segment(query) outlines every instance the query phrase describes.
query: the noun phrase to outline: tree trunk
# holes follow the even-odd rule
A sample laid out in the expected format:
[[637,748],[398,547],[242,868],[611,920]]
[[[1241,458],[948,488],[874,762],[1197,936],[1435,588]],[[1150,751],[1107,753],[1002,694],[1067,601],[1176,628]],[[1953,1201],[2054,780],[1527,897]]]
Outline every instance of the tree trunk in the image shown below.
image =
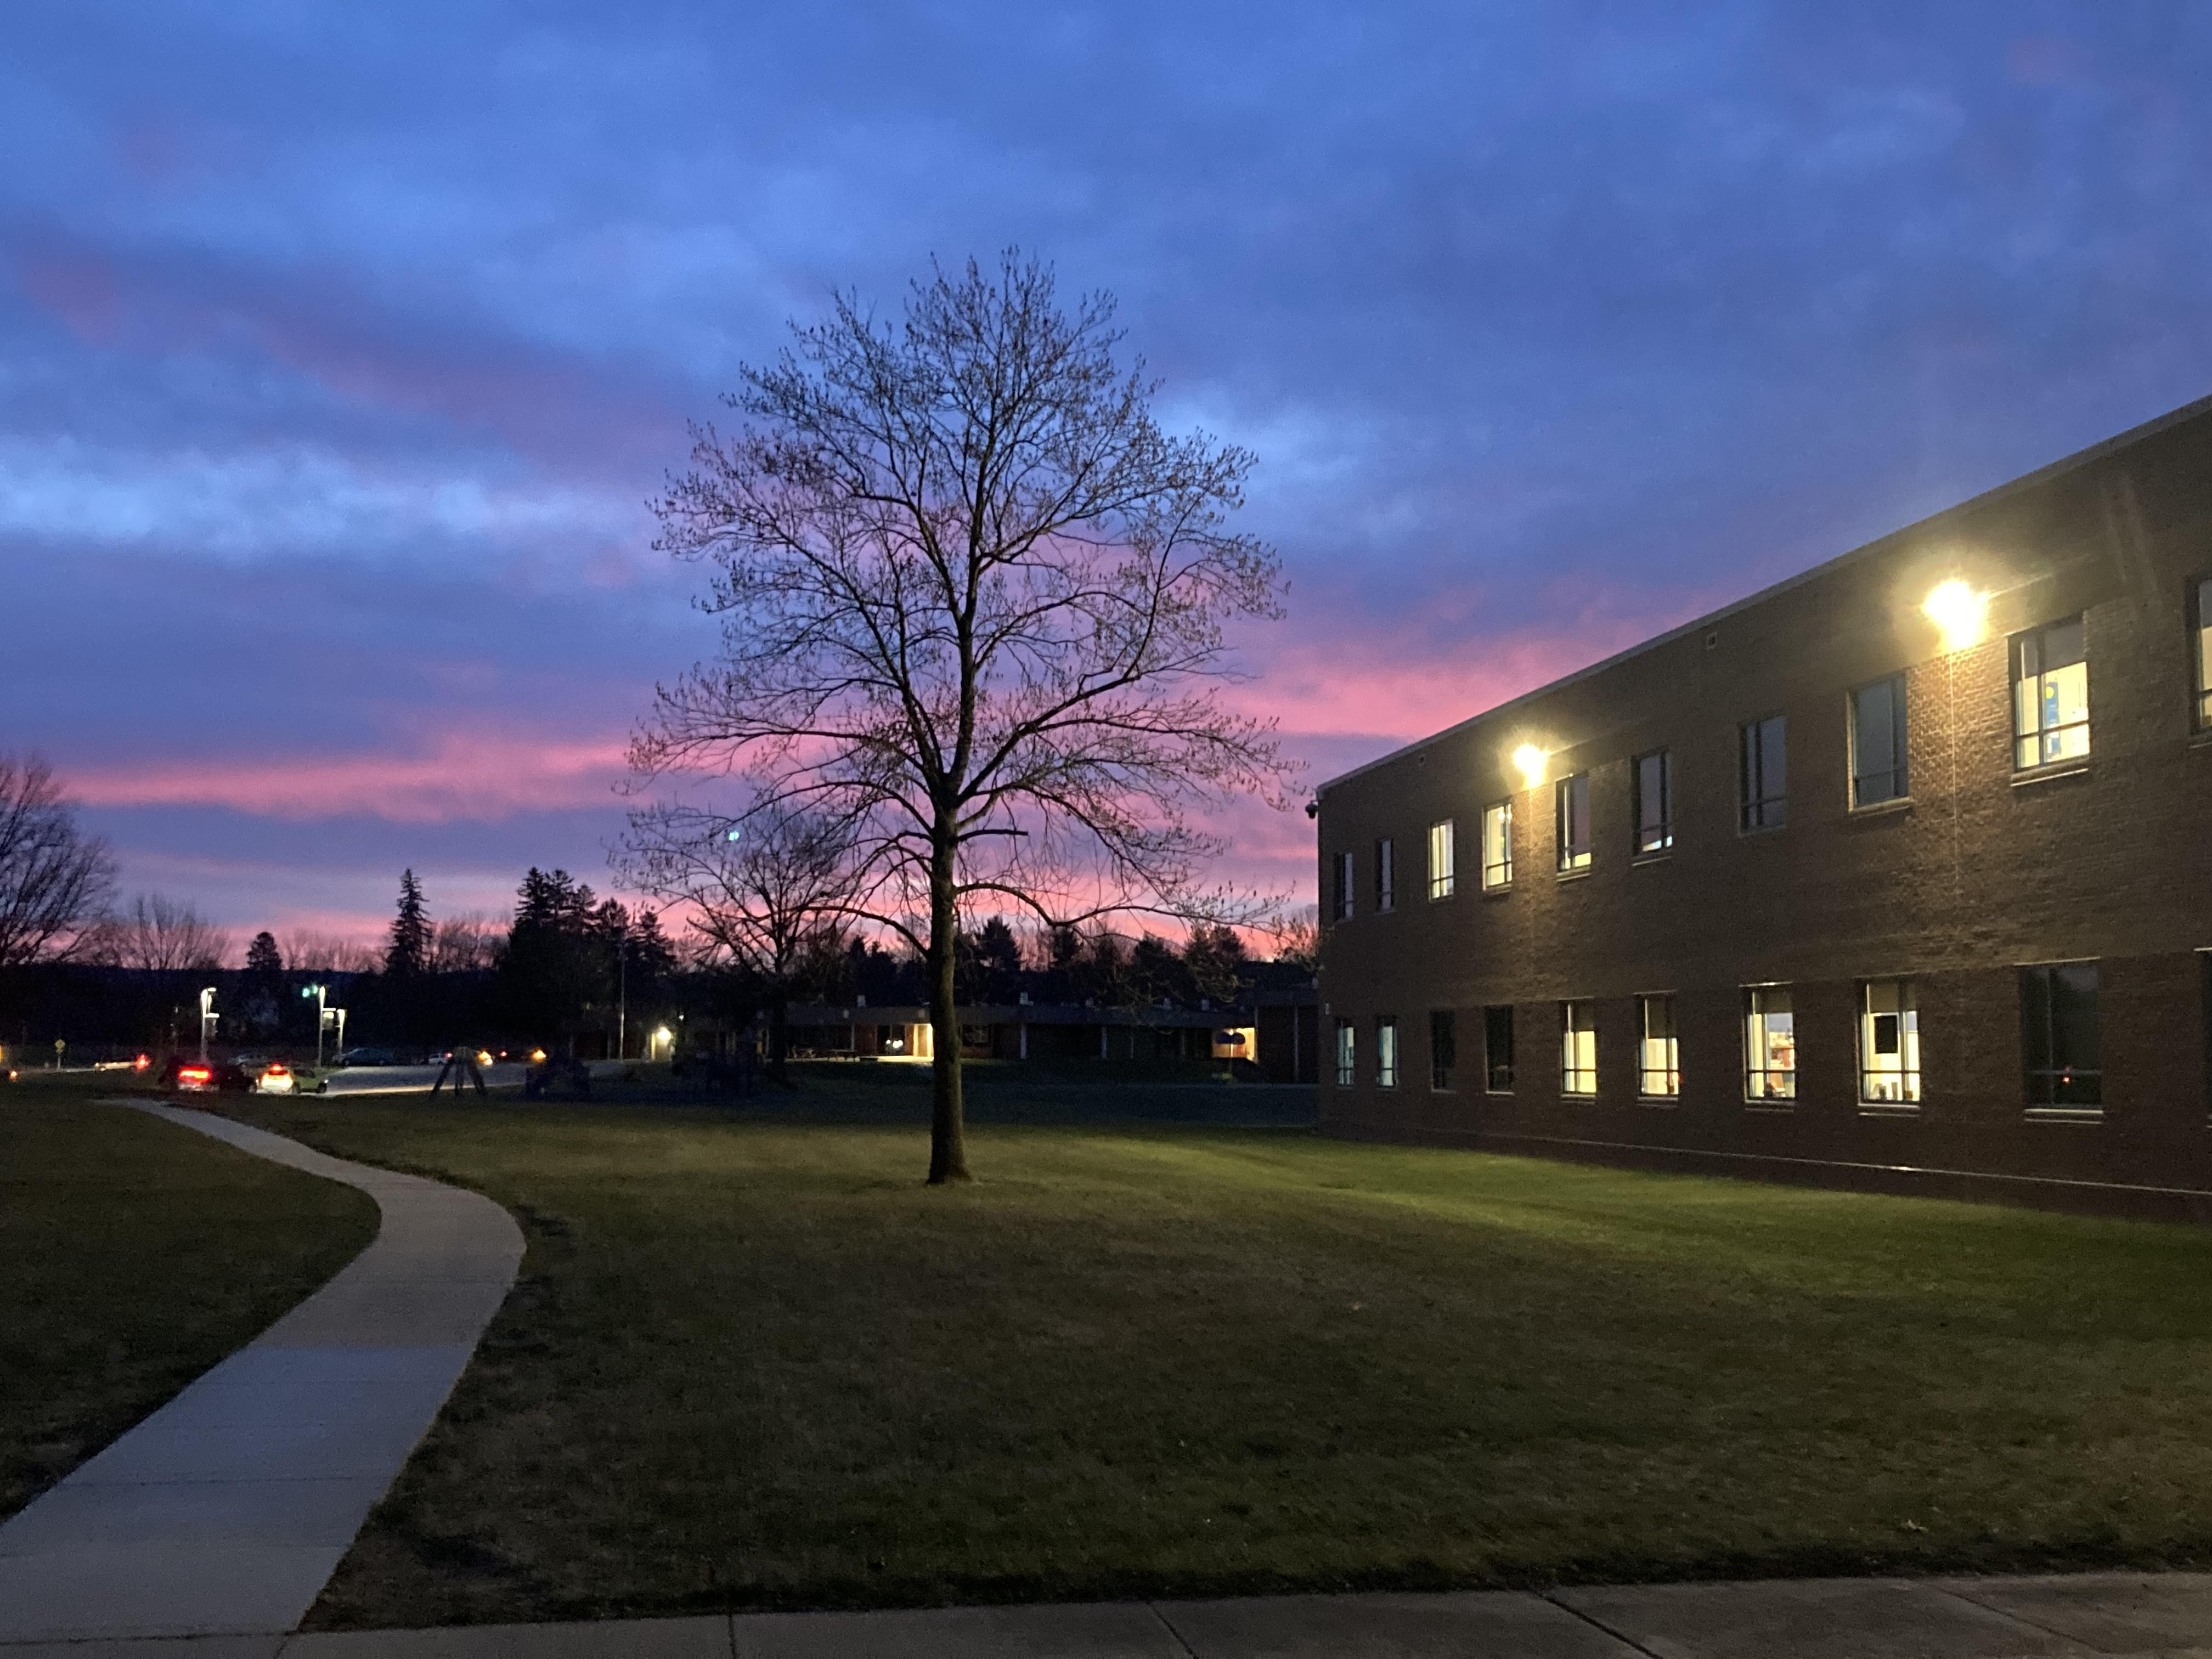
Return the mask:
[[960,1036],[954,980],[957,927],[951,846],[945,843],[933,851],[931,888],[931,933],[927,963],[933,1042],[933,1115],[931,1158],[927,1182],[933,1185],[971,1180],[965,1161]]

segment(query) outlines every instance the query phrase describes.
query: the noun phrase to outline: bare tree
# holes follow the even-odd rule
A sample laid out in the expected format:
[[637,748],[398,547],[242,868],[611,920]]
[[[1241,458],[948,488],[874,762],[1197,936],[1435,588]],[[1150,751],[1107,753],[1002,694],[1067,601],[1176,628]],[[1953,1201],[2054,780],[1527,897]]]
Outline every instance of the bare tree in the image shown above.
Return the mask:
[[359,973],[374,971],[381,963],[381,954],[374,945],[342,935],[312,929],[289,929],[280,937],[283,958],[292,970],[315,973]]
[[728,403],[744,420],[734,436],[696,428],[691,468],[656,503],[663,549],[716,567],[704,608],[723,619],[720,657],[661,690],[631,752],[638,773],[745,771],[758,813],[798,812],[830,824],[848,850],[849,912],[900,934],[925,957],[935,1036],[931,1182],[967,1179],[953,967],[963,908],[1024,910],[1052,927],[1134,911],[1207,921],[1249,921],[1261,906],[1206,878],[1222,843],[1193,823],[1192,810],[1251,793],[1279,805],[1285,773],[1271,726],[1228,711],[1216,691],[1230,673],[1224,629],[1236,617],[1279,617],[1279,561],[1258,539],[1226,530],[1253,458],[1202,434],[1168,437],[1155,421],[1142,364],[1120,368],[1111,298],[1097,295],[1063,312],[1049,270],[1009,251],[992,274],[975,266],[915,284],[898,324],[880,323],[849,295],[769,368],[745,368]]
[[450,973],[484,969],[496,966],[499,949],[506,937],[507,923],[488,913],[476,912],[437,921],[433,927],[427,960],[428,972]]
[[1319,907],[1309,905],[1279,919],[1269,931],[1273,961],[1295,964],[1311,971],[1318,968],[1319,957]]
[[231,935],[201,916],[190,902],[176,902],[160,894],[141,894],[112,924],[104,951],[118,966],[154,972],[173,973],[222,967],[230,953]]
[[47,762],[34,754],[22,759],[0,753],[0,968],[85,954],[97,943],[99,922],[113,890],[114,860],[105,840],[82,834]]
[[689,931],[705,944],[702,964],[733,963],[757,981],[767,994],[770,1018],[769,1069],[779,1079],[786,1074],[788,1005],[805,971],[847,922],[854,886],[849,847],[834,828],[824,821],[787,811],[756,810],[747,823],[696,808],[660,805],[632,812],[617,866],[627,885],[684,907]]

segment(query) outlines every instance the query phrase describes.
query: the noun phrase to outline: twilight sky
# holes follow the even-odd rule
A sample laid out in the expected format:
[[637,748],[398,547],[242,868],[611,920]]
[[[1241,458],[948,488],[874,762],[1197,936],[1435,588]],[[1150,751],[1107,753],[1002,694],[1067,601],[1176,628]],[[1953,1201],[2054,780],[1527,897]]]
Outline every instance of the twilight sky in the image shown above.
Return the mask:
[[[1163,413],[1260,452],[1248,525],[1279,544],[1292,582],[1288,620],[1247,635],[1248,703],[1275,712],[1314,781],[2212,389],[2212,10],[2199,3],[1449,4],[728,6],[14,0],[0,75],[0,747],[45,750],[124,856],[126,884],[188,898],[232,927],[380,928],[409,863],[439,913],[506,907],[523,866],[561,864],[603,883],[624,737],[653,688],[712,647],[711,627],[686,604],[700,576],[652,552],[645,499],[685,453],[684,425],[839,285],[893,304],[927,262],[1022,244],[1056,264],[1064,290],[1113,289],[1133,346],[1166,380]],[[1310,887],[1309,824],[1255,811],[1232,825],[1245,875]]]

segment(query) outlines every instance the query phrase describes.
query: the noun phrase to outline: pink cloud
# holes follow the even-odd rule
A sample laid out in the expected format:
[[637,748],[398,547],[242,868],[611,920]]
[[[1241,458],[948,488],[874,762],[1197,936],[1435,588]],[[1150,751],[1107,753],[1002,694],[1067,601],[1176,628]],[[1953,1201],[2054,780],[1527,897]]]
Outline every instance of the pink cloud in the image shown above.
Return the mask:
[[624,739],[608,737],[554,738],[486,733],[444,735],[428,753],[235,757],[75,770],[71,793],[92,806],[165,805],[222,806],[274,818],[296,820],[360,813],[410,823],[496,820],[514,812],[610,805],[615,786],[626,774]]

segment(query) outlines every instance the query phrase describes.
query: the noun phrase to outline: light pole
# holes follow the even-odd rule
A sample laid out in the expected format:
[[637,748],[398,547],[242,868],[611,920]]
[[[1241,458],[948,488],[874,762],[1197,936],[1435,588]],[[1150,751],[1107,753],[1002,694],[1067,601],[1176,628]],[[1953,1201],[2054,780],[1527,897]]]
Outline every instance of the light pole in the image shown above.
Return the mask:
[[316,1067],[319,1072],[322,1069],[324,1054],[323,1034],[328,1022],[325,1007],[327,986],[318,983],[301,987],[300,994],[303,999],[312,998],[317,1004],[316,1034],[317,1037]]
[[199,1019],[198,1058],[204,1065],[208,1061],[209,1036],[220,1018],[212,1010],[217,988],[207,987],[199,991]]

